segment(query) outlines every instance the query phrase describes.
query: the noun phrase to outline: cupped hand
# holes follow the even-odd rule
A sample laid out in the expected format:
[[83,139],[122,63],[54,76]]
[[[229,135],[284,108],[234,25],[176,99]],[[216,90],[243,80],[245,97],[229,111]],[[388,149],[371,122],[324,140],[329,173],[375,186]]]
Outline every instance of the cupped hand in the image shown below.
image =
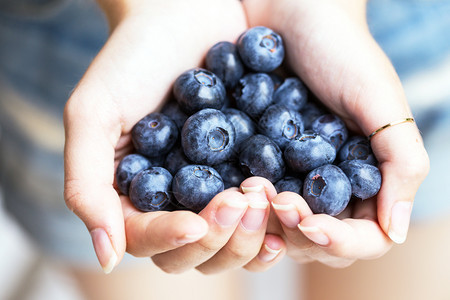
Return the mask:
[[[399,79],[392,65],[371,36],[365,19],[365,1],[359,0],[346,1],[282,0],[243,0],[250,26],[264,25],[273,29],[281,34],[285,42],[288,64],[322,102],[345,121],[348,127],[357,132],[367,136],[383,125],[412,116]],[[273,200],[278,217],[283,221],[283,214],[294,218],[282,226],[289,242],[289,253],[300,260],[299,252],[312,245],[305,242],[305,237],[316,243],[307,252],[319,252],[311,256],[335,266],[346,265],[355,259],[375,257],[387,251],[390,246],[389,239],[400,244],[406,239],[414,196],[429,169],[429,161],[416,125],[408,122],[388,128],[376,134],[371,140],[371,145],[377,158],[382,175],[382,186],[376,198],[356,205],[348,218],[341,220],[323,215],[312,215],[302,199],[291,194],[281,194]],[[302,227],[291,226],[298,221]],[[341,262],[335,257],[342,257]],[[330,254],[324,256],[319,253]]]
[[[113,185],[115,167],[120,159],[131,151],[130,132],[134,124],[144,116],[160,107],[167,96],[176,77],[184,71],[200,64],[208,49],[215,43],[222,40],[233,41],[246,29],[246,20],[241,4],[237,1],[206,0],[184,1],[142,1],[126,0],[113,2],[104,0],[100,3],[107,13],[112,28],[110,37],[73,92],[66,106],[64,117],[66,134],[65,155],[65,199],[68,207],[83,220],[91,234],[96,253],[101,265],[107,273],[120,261],[126,251],[137,256],[152,256],[157,265],[170,272],[179,272],[195,267],[206,274],[249,264],[253,270],[265,268],[264,257],[268,248],[261,245],[270,244],[282,248],[282,241],[264,235],[269,212],[268,200],[264,193],[242,193],[237,190],[228,190],[216,196],[213,200],[199,215],[189,212],[160,212],[142,213],[133,208],[127,198],[118,194]],[[263,260],[251,262],[261,250]]]
[[313,261],[318,261],[333,267],[345,267],[351,265],[354,261],[362,259],[374,259],[386,253],[392,247],[392,242],[382,230],[378,223],[376,211],[376,199],[372,199],[353,203],[339,215],[335,217],[324,214],[313,214],[304,199],[296,193],[284,192],[276,196],[272,201],[272,205],[282,228],[282,232],[277,232],[286,242],[289,256],[301,264]]
[[[202,273],[209,274],[240,267],[244,267],[252,271],[263,271],[276,263],[282,256],[281,252],[285,249],[284,243],[278,236],[266,235],[266,230],[270,209],[268,198],[274,195],[267,195],[263,185],[267,180],[260,178],[253,178],[254,185],[247,188],[243,186],[240,190],[236,188],[230,188],[214,197],[210,203],[199,214],[209,226],[209,230],[197,241],[160,254],[143,253],[147,256],[152,256],[152,260],[163,270],[170,273],[179,273],[194,267]],[[177,213],[184,214],[188,212],[173,212],[168,214],[175,218]],[[152,245],[152,237],[147,241]],[[153,226],[145,226],[149,228]]]

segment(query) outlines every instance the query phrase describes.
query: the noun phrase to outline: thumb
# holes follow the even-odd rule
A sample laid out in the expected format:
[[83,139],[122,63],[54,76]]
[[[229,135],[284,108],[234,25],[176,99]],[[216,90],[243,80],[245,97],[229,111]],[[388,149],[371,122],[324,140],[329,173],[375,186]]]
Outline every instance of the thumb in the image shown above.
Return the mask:
[[384,232],[388,234],[392,241],[398,243],[402,243],[406,240],[414,198],[419,187],[429,171],[429,160],[423,144],[422,139],[415,123],[405,122],[385,129],[375,134],[371,140],[371,145],[380,163],[380,169],[382,176],[382,185],[378,195],[378,216],[379,222]]
[[[93,245],[99,261],[105,273],[109,273],[124,255],[126,244],[123,216],[120,198],[113,187],[115,146],[120,136],[120,122],[114,122],[114,114],[110,114],[104,119],[98,113],[103,110],[99,107],[99,102],[92,101],[92,94],[88,97],[79,97],[80,93],[76,90],[66,105],[64,113],[64,119],[66,139],[64,156],[65,170],[65,179],[64,196],[67,206],[84,222],[92,237]],[[106,124],[118,124],[117,128]]]

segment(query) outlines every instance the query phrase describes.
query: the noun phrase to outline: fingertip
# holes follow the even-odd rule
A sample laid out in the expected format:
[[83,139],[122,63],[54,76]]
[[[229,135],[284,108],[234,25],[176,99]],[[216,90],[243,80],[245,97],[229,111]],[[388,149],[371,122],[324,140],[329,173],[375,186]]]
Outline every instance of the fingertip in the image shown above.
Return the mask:
[[257,256],[245,266],[245,269],[252,272],[259,272],[266,271],[277,263],[283,258],[286,253],[286,245],[284,241],[280,236],[271,234],[266,234],[263,243],[259,252]]
[[267,199],[271,199],[275,197],[277,194],[276,190],[272,183],[268,180],[267,179],[262,177],[255,176],[245,179],[241,184],[240,189],[243,193],[256,192],[260,192],[264,191],[266,193]]
[[284,241],[280,236],[271,234],[267,234],[265,237],[263,245],[259,254],[258,255],[260,260],[267,263],[268,262],[274,261],[282,251],[286,249],[286,245]]
[[277,216],[281,222],[284,226],[291,229],[296,227],[300,222],[303,219],[313,214],[311,210],[304,199],[299,195],[295,193],[291,192],[282,192],[274,197],[272,200],[272,206]]
[[176,244],[181,245],[190,244],[188,243],[193,243],[203,238],[208,233],[209,227],[207,222],[202,218],[200,218],[185,227],[185,233],[181,236],[176,238]]
[[174,212],[169,212],[162,218],[166,219],[157,220],[157,222],[171,223],[173,227],[172,229],[168,229],[167,234],[168,236],[172,235],[174,243],[174,246],[179,246],[187,244],[196,242],[202,238],[208,233],[209,227],[207,221],[198,215],[189,211],[178,211]]
[[393,206],[391,212],[391,220],[388,232],[388,235],[392,241],[398,244],[403,244],[406,240],[409,227],[411,211],[412,209],[412,202],[408,201],[397,201]]
[[331,216],[324,214],[314,214],[302,220],[298,226],[298,228],[302,233],[305,236],[310,240],[316,244],[323,247],[329,247],[332,243],[339,245],[344,241],[348,241],[348,237],[353,236],[353,230],[352,226],[343,221]]
[[248,207],[248,198],[240,192],[235,190],[225,190],[214,197],[210,202],[198,215],[205,219],[208,224],[215,225],[219,225],[222,229],[225,228],[236,225],[236,224],[241,218],[247,209]]
[[109,236],[106,231],[102,228],[96,228],[90,232],[95,252],[98,260],[105,274],[108,274],[112,272],[113,268],[117,265],[118,261],[118,256],[113,246]]
[[299,224],[298,227],[301,232],[310,240],[316,244],[322,246],[327,247],[330,243],[330,239],[326,233],[320,228],[316,226],[303,226]]
[[127,252],[138,257],[152,256],[159,253],[165,252],[202,239],[209,232],[209,225],[201,216],[189,211],[178,211],[170,212],[166,211],[148,212],[138,212],[128,215],[125,221],[127,236]]

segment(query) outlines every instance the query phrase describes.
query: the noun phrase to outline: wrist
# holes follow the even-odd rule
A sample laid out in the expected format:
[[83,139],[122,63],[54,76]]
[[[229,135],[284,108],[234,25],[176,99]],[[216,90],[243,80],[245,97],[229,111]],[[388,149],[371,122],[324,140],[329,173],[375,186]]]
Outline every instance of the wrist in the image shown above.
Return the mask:
[[254,26],[263,25],[275,29],[285,26],[291,26],[290,20],[297,22],[304,16],[321,16],[325,15],[331,11],[335,11],[337,13],[346,15],[360,24],[366,27],[366,8],[367,0],[243,0],[242,2],[247,13],[248,22],[250,27]]
[[193,0],[189,1],[181,0],[173,0],[169,1],[163,0],[96,0],[99,6],[105,14],[110,26],[111,32],[123,20],[129,16],[146,14],[150,17],[162,17],[179,13],[187,15],[194,12],[198,16],[202,15],[207,19],[213,20],[217,19],[221,20],[230,17],[230,12],[234,12],[238,23],[242,23],[241,18],[245,20],[245,16],[242,10],[242,4],[236,0]]

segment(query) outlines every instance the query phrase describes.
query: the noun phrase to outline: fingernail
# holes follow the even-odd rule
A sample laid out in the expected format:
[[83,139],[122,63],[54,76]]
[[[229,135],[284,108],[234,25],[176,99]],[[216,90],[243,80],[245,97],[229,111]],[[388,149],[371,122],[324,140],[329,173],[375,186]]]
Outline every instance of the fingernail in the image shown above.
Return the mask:
[[264,244],[264,251],[261,251],[259,255],[260,260],[264,261],[265,262],[269,262],[274,260],[282,250],[282,249],[275,250],[270,248],[267,244]]
[[242,225],[246,230],[251,231],[255,231],[260,229],[264,221],[266,213],[266,209],[269,204],[267,200],[263,201],[255,200],[251,199],[249,203],[249,207],[245,213],[241,221]]
[[117,262],[118,258],[116,253],[113,248],[109,237],[105,230],[101,228],[97,228],[90,232],[97,257],[102,267],[105,274],[111,273]]
[[274,208],[279,219],[286,227],[291,228],[295,228],[300,222],[300,217],[295,205],[293,204],[278,204],[272,203],[273,208]]
[[243,186],[241,187],[242,191],[244,194],[252,192],[258,193],[262,191],[263,191],[264,187],[263,185],[256,185],[258,186],[250,187],[245,187]]
[[315,243],[322,246],[327,246],[330,242],[329,238],[323,233],[321,229],[315,226],[307,227],[299,225],[298,226],[298,227],[306,237]]
[[389,230],[389,236],[394,243],[400,244],[404,243],[406,239],[409,226],[411,210],[412,208],[412,202],[406,201],[400,201],[395,203],[392,209],[391,222]]
[[248,202],[229,199],[226,199],[221,205],[218,209],[215,216],[216,223],[223,227],[227,227],[231,226],[239,221],[248,206]]

